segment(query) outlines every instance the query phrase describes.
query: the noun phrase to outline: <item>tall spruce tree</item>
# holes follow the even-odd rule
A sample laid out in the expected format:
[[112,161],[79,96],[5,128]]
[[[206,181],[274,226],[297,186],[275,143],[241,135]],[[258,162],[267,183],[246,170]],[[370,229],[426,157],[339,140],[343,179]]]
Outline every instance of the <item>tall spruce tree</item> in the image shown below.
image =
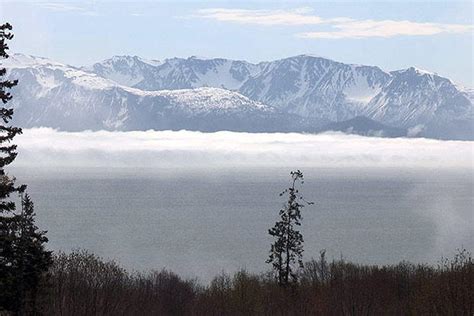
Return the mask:
[[[12,163],[17,155],[17,146],[11,143],[14,137],[22,132],[21,128],[11,126],[9,122],[13,115],[13,109],[5,107],[7,103],[12,97],[8,90],[17,85],[17,80],[0,80],[0,97],[3,105],[0,109],[0,249],[0,315],[4,310],[16,315],[37,314],[35,307],[37,291],[41,276],[47,270],[51,263],[51,253],[45,250],[44,245],[47,241],[44,231],[39,231],[34,222],[35,218],[33,204],[26,191],[26,185],[19,185],[15,184],[15,178],[6,173],[5,167]],[[8,48],[7,41],[13,39],[12,26],[7,23],[0,26],[0,60],[9,57],[7,53]],[[21,203],[21,208],[18,210],[14,199],[17,194]],[[0,79],[6,74],[6,69],[0,67]]]
[[269,228],[269,234],[275,239],[271,246],[270,254],[267,263],[271,263],[279,285],[284,287],[297,280],[296,268],[303,267],[302,254],[303,256],[303,236],[296,228],[301,225],[301,210],[305,204],[312,204],[314,203],[305,201],[296,186],[298,182],[304,183],[303,173],[298,170],[290,172],[292,181],[291,186],[283,191],[280,196],[288,195],[288,200],[284,206],[279,212],[280,218],[270,230]]

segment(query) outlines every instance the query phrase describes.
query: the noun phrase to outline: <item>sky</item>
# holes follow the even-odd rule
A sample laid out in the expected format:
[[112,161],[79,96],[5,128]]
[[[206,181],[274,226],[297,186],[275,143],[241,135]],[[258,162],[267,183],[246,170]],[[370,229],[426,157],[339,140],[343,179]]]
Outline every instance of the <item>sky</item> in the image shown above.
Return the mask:
[[310,2],[288,1],[138,1],[131,2],[103,0],[63,1],[36,1],[0,0],[0,22],[8,21],[14,26],[15,39],[10,44],[11,51],[46,57],[75,66],[88,65],[115,55],[137,55],[144,58],[161,60],[166,58],[195,56],[239,59],[256,62],[273,60],[301,54],[311,54],[347,63],[375,65],[389,71],[413,66],[440,74],[468,87],[474,87],[473,46],[473,2],[439,1],[314,1]]

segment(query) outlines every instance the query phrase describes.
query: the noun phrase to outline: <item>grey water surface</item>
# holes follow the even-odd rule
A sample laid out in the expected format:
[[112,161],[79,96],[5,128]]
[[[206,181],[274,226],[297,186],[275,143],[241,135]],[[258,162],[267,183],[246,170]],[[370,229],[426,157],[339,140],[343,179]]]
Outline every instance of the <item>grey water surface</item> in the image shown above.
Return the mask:
[[[14,173],[20,182],[27,183],[36,208],[38,226],[48,231],[50,249],[68,251],[75,248],[88,249],[103,257],[116,260],[129,270],[147,271],[167,268],[187,277],[196,277],[204,281],[223,271],[232,272],[243,267],[257,273],[270,268],[265,264],[271,240],[266,232],[277,219],[279,209],[286,200],[278,195],[289,183],[289,168],[269,169],[190,169],[103,169],[49,170],[15,169]],[[306,198],[316,203],[304,208],[302,230],[305,242],[305,259],[318,256],[321,249],[326,249],[329,258],[343,258],[361,263],[390,264],[405,260],[435,264],[443,256],[451,256],[457,248],[463,247],[472,251],[474,247],[474,183],[472,171],[413,169],[308,169],[304,170],[305,182],[301,190]]]

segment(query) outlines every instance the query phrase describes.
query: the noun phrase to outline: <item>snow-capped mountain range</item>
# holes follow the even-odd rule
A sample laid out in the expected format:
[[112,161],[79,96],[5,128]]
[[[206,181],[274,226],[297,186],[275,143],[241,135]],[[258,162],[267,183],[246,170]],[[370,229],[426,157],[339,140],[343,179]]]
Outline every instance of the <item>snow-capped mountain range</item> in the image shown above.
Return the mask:
[[118,130],[170,129],[258,131],[296,131],[315,132],[333,122],[347,121],[362,116],[396,128],[421,130],[424,136],[457,139],[473,139],[473,89],[461,88],[448,79],[432,73],[414,68],[388,72],[374,66],[344,64],[324,58],[304,55],[255,64],[249,62],[217,58],[209,59],[196,57],[167,59],[162,61],[148,60],[135,56],[116,56],[87,67],[74,67],[43,58],[16,54],[0,62],[1,67],[7,67],[9,79],[19,79],[20,84],[13,89],[14,98],[11,103],[16,109],[15,117],[18,124],[26,127],[49,126],[65,130],[99,129]]

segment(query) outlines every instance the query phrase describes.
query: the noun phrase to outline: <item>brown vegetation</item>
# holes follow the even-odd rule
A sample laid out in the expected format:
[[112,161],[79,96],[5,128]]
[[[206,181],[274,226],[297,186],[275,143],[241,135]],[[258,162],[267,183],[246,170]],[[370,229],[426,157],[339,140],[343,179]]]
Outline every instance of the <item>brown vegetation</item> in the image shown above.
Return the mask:
[[192,280],[184,280],[174,273],[164,270],[147,274],[130,274],[113,261],[107,262],[86,251],[76,251],[70,254],[57,253],[46,283],[42,310],[47,315],[474,315],[474,261],[466,251],[461,251],[451,260],[444,260],[436,267],[403,262],[397,265],[380,267],[354,264],[341,260],[327,263],[322,252],[320,259],[307,262],[299,275],[299,282],[287,288],[279,286],[272,274],[256,275],[241,270],[233,275],[222,274],[214,278],[206,287]]

